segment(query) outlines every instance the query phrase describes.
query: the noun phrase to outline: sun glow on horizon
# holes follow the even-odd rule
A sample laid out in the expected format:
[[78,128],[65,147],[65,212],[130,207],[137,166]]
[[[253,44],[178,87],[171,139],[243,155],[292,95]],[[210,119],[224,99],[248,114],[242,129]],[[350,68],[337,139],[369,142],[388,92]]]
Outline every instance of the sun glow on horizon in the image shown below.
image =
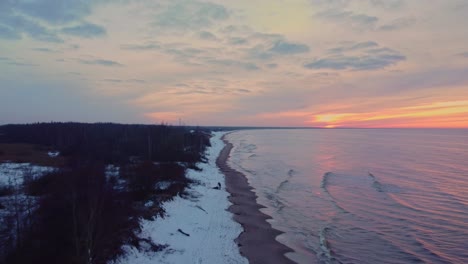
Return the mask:
[[315,115],[312,121],[307,121],[305,123],[327,128],[344,127],[361,127],[365,128],[380,127],[402,127],[415,128],[419,127],[424,128],[468,128],[468,101],[456,101],[436,102],[428,104],[395,108],[379,112],[359,113],[332,113]]

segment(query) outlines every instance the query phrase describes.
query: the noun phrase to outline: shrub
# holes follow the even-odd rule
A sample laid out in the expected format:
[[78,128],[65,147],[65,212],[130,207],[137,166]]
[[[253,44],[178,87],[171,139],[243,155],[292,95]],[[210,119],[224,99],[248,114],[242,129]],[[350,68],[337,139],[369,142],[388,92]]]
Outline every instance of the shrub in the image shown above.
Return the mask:
[[8,196],[13,194],[14,190],[12,186],[8,186],[0,185],[0,197],[4,196]]
[[28,180],[25,179],[24,185],[26,194],[32,196],[40,196],[46,194],[46,193],[53,181],[56,176],[53,172],[48,174],[44,175],[41,177],[31,178]]

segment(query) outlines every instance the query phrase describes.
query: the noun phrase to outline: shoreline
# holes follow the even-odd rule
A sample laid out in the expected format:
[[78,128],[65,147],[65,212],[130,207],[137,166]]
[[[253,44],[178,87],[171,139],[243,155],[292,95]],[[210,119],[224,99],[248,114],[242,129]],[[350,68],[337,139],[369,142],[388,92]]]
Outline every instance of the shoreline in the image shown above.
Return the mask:
[[151,245],[143,245],[139,249],[129,244],[123,247],[125,255],[108,264],[128,264],[171,263],[224,263],[249,264],[247,259],[240,254],[236,239],[242,231],[242,226],[232,218],[232,213],[227,210],[231,204],[228,199],[230,194],[223,188],[216,188],[220,182],[224,184],[225,177],[217,166],[216,161],[221,151],[225,146],[221,138],[224,133],[214,132],[210,140],[211,146],[205,152],[207,161],[198,163],[200,170],[187,169],[187,177],[197,182],[186,189],[186,195],[178,196],[162,205],[166,211],[166,216],[153,219],[140,219],[141,230],[137,235],[141,238],[146,239],[165,246],[161,251],[151,251]]
[[233,214],[233,219],[242,226],[244,230],[234,241],[238,244],[241,255],[247,258],[251,264],[269,263],[271,264],[296,263],[285,256],[286,253],[295,251],[280,243],[275,238],[284,232],[273,229],[270,223],[265,221],[272,218],[259,210],[264,207],[255,202],[257,197],[253,189],[249,184],[245,175],[231,168],[227,163],[231,151],[233,147],[232,143],[228,142],[225,137],[228,134],[224,134],[221,139],[225,145],[216,160],[216,164],[225,176],[225,185],[226,190],[230,195],[228,198],[232,204],[227,210]]

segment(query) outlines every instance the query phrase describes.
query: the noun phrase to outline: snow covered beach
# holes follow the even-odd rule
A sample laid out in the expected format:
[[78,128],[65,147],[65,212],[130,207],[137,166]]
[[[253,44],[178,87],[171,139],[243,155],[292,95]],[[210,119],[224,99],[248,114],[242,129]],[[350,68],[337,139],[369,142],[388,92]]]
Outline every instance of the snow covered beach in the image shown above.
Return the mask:
[[[168,215],[164,218],[158,218],[154,220],[141,220],[142,231],[138,235],[142,238],[150,238],[159,244],[168,245],[164,250],[156,252],[140,250],[130,246],[123,246],[127,254],[114,262],[116,264],[130,263],[135,264],[162,263],[248,263],[247,259],[241,255],[235,240],[243,230],[240,224],[233,220],[233,214],[227,210],[231,205],[228,199],[230,194],[226,191],[224,176],[216,165],[216,161],[221,151],[225,146],[221,138],[225,132],[215,132],[210,141],[212,146],[207,150],[206,157],[209,162],[198,164],[202,171],[187,170],[188,177],[199,182],[188,189],[189,196],[184,198],[178,196],[173,200],[163,205]],[[215,189],[218,183],[222,184],[220,189]]]

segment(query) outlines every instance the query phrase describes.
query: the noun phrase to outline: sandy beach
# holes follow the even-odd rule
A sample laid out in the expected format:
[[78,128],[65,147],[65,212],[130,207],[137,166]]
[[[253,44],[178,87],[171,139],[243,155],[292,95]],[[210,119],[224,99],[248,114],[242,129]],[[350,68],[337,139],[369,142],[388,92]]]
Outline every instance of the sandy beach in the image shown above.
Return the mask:
[[247,258],[251,264],[270,263],[268,264],[283,263],[295,263],[284,255],[292,250],[274,239],[283,232],[273,229],[270,223],[265,220],[272,218],[260,211],[263,207],[256,202],[257,197],[252,188],[248,183],[247,178],[241,173],[231,168],[227,164],[227,160],[233,147],[223,136],[222,140],[224,141],[225,145],[217,159],[216,163],[225,176],[226,190],[230,193],[229,200],[232,204],[228,210],[234,214],[234,220],[241,224],[244,230],[236,240],[239,246],[241,254]]

